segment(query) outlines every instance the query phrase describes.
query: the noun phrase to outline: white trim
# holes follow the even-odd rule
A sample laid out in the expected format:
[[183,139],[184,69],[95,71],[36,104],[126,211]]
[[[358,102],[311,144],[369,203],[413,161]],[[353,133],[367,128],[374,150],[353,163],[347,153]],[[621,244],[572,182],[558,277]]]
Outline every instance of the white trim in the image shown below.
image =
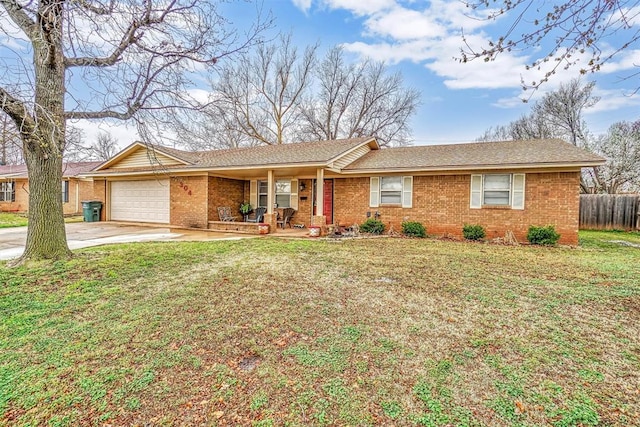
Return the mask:
[[249,202],[253,208],[259,207],[258,206],[258,181],[256,180],[250,180],[249,188],[250,186],[249,194],[250,194],[249,198]]
[[403,176],[402,179],[402,208],[412,208],[412,199],[413,193],[412,189],[413,187],[413,176]]
[[512,203],[512,208],[519,210],[524,210],[525,204],[525,174],[512,174],[512,193],[511,197]]
[[479,174],[471,174],[470,199],[470,209],[479,209],[482,207],[482,203],[483,197],[482,198],[483,190],[483,175]]
[[369,207],[379,207],[380,201],[380,177],[370,177],[370,200]]
[[290,207],[296,210],[296,211],[299,209],[298,204],[298,187],[299,183],[298,179],[291,179],[290,182]]

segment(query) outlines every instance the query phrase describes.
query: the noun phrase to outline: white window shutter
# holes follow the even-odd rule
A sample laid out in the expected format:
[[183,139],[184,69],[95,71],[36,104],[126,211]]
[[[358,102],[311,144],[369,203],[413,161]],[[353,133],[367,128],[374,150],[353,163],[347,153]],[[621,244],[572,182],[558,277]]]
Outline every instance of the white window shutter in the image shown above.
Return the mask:
[[258,205],[258,197],[257,193],[258,189],[258,184],[257,180],[250,180],[249,198],[249,202],[253,208],[257,207]]
[[412,192],[413,176],[404,176],[402,182],[403,182],[402,197],[402,208],[412,208]]
[[525,195],[524,197],[525,189],[525,174],[513,174],[512,203],[512,209],[524,210],[524,203]]
[[370,207],[378,207],[380,199],[380,177],[370,177]]
[[470,204],[470,208],[474,209],[478,209],[482,207],[482,186],[483,176],[478,174],[472,174],[471,177],[471,187]]
[[296,210],[298,210],[298,189],[299,183],[298,179],[292,179],[290,182],[291,191],[290,196],[290,207]]

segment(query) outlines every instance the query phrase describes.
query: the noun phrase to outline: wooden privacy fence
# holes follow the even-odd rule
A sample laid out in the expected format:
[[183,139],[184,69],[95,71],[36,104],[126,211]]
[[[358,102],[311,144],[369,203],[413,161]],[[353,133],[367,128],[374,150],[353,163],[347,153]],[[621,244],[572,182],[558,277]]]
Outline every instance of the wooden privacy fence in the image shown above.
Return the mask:
[[607,229],[636,230],[640,229],[640,195],[593,194],[582,194],[580,197],[580,223],[579,225],[580,229]]

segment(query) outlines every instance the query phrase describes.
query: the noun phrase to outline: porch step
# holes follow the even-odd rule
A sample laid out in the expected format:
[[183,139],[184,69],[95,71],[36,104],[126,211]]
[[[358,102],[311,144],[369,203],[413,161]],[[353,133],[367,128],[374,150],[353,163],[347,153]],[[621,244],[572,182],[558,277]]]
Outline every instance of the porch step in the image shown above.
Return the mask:
[[228,231],[247,234],[260,234],[259,225],[258,223],[241,222],[223,221],[208,221],[208,229],[216,231]]

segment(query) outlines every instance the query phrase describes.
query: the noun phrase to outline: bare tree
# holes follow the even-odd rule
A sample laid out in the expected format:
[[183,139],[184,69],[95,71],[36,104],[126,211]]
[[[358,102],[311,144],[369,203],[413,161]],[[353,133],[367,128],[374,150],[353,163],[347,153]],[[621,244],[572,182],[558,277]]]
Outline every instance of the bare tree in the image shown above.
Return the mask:
[[607,159],[607,163],[603,166],[587,170],[586,174],[587,184],[594,192],[612,194],[621,192],[640,191],[640,120],[633,122],[619,122],[612,125],[606,134],[596,138],[590,148]]
[[555,134],[569,140],[573,145],[580,146],[585,144],[587,140],[588,132],[586,124],[583,118],[584,110],[594,106],[599,101],[599,97],[591,95],[596,82],[591,82],[583,84],[580,79],[573,79],[566,83],[562,83],[558,89],[548,93],[538,102],[533,106],[533,114],[542,117]]
[[[504,16],[511,19],[512,24],[505,27],[509,29],[496,41],[489,41],[485,47],[470,46],[465,38],[466,48],[462,50],[461,61],[465,62],[480,58],[490,62],[502,53],[528,49],[538,49],[548,41],[551,46],[542,56],[528,64],[526,68],[540,68],[549,62],[550,66],[539,81],[522,82],[524,88],[537,88],[552,77],[559,69],[567,69],[573,66],[580,66],[581,74],[599,71],[602,65],[639,43],[640,35],[636,25],[638,14],[638,3],[619,0],[575,0],[541,3],[537,0],[475,0],[466,2],[467,6],[475,10],[487,9],[486,20],[495,20]],[[612,43],[608,42],[613,35],[618,38]],[[528,25],[526,29],[521,30],[520,25]]]
[[102,131],[97,135],[93,143],[87,144],[84,140],[83,133],[78,129],[71,126],[67,126],[67,146],[65,152],[65,160],[74,162],[91,161],[106,161],[115,155],[119,151],[118,142],[116,138],[108,132]]
[[197,151],[215,149],[225,149],[259,145],[261,142],[248,136],[239,125],[236,119],[236,111],[228,107],[228,103],[219,100],[217,101],[210,100],[203,108],[197,111],[190,111],[178,112],[173,117],[169,126],[176,134],[175,145]]
[[100,160],[105,161],[117,154],[119,150],[118,143],[117,139],[107,132],[102,132],[97,135],[95,143],[89,148],[92,154],[91,158],[96,160]]
[[[0,89],[0,107],[15,123],[20,133],[30,181],[29,210],[29,224],[25,251],[18,262],[33,259],[54,259],[71,256],[66,240],[59,187],[62,175],[62,160],[66,142],[65,125],[67,119],[134,119],[143,124],[167,108],[186,108],[193,105],[186,89],[190,85],[188,71],[211,66],[222,57],[250,43],[262,28],[261,22],[242,38],[228,27],[215,2],[186,0],[158,1],[147,0],[99,1],[73,0],[42,0],[36,1],[0,0],[0,20],[7,23],[0,30],[23,49],[32,53],[32,60],[28,61],[21,54],[14,60],[0,59],[0,73],[3,77]],[[85,91],[72,89],[80,87],[89,89]]]
[[0,113],[0,165],[12,165],[24,163],[22,153],[22,143],[14,122],[6,114]]
[[344,57],[344,50],[340,47],[336,47],[329,51],[318,67],[317,76],[320,90],[307,99],[303,112],[304,124],[302,131],[307,139],[327,139],[348,138],[364,136],[375,136],[383,146],[394,145],[405,145],[409,140],[410,130],[408,120],[415,113],[419,103],[420,93],[416,90],[404,87],[403,77],[399,73],[387,75],[387,69],[383,63],[366,60],[358,64],[348,64]]
[[[245,55],[234,64],[228,63],[222,66],[217,80],[214,84],[213,108],[208,110],[211,118],[221,118],[220,124],[228,130],[221,136],[232,136],[238,145],[251,145],[256,142],[271,145],[293,142],[300,113],[299,105],[311,82],[317,44],[307,47],[301,57],[291,41],[291,35],[283,35],[276,42],[258,45],[255,51]],[[223,146],[232,144],[218,143]]]
[[566,140],[577,146],[586,146],[589,134],[583,115],[585,110],[594,106],[600,99],[592,95],[594,82],[584,84],[578,79],[573,79],[569,82],[560,84],[558,89],[546,94],[532,106],[531,112],[504,126],[498,126],[487,131],[477,141],[537,139],[558,138]]
[[65,146],[63,156],[64,161],[69,162],[79,162],[88,160],[85,145],[85,136],[83,130],[67,123],[65,130]]
[[213,86],[214,92],[208,106],[203,110],[207,115],[207,119],[180,118],[174,127],[178,133],[186,131],[197,136],[185,144],[194,149],[221,148],[267,144],[279,144],[301,140],[328,140],[366,136],[375,136],[383,146],[404,145],[409,141],[409,120],[415,113],[419,104],[420,92],[404,86],[403,78],[399,73],[389,74],[384,64],[368,60],[354,64],[347,63],[342,48],[331,49],[316,68],[316,44],[307,48],[303,56],[299,56],[296,49],[291,46],[291,35],[281,37],[276,44],[263,45],[237,63],[222,67]]

